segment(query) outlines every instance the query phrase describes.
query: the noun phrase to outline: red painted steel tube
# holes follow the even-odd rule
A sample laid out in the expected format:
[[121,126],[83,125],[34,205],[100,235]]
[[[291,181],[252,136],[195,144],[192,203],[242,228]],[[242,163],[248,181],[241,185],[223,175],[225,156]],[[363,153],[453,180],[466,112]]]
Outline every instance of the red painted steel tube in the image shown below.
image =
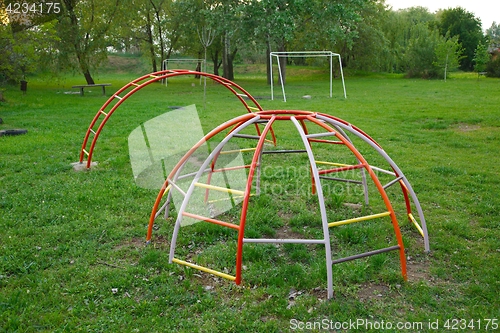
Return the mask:
[[237,230],[240,230],[240,226],[230,223],[211,218],[206,217],[186,212],[183,212],[182,215],[184,216],[193,218],[199,220],[208,222],[219,225]]
[[247,180],[244,198],[242,205],[240,220],[240,229],[238,235],[237,249],[236,258],[236,277],[235,282],[238,286],[241,282],[242,258],[244,233],[249,202],[253,180],[256,168],[258,167],[258,162],[260,154],[263,148],[265,142],[265,138],[276,118],[272,117],[266,125],[259,140],[251,162],[250,167],[249,174]]

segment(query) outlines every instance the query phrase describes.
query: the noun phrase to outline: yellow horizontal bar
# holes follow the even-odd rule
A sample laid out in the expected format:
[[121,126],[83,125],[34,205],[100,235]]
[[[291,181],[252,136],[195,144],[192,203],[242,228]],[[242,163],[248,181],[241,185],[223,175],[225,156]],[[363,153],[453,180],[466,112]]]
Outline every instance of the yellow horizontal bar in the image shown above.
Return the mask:
[[252,107],[248,106],[248,109],[253,110],[261,111],[260,110],[260,109],[256,107]]
[[230,193],[243,196],[245,192],[243,191],[226,188],[212,185],[201,183],[194,183],[195,186],[218,191]]
[[242,149],[232,150],[225,151],[221,151],[220,153],[221,155],[226,154],[236,153],[243,152],[255,151],[257,149],[255,148],[246,148]]
[[424,235],[424,233],[422,229],[412,214],[413,213],[408,213],[408,218],[409,216],[410,220],[415,226],[419,232],[422,236],[422,237],[426,237]]
[[236,279],[237,278],[228,274],[224,273],[191,263],[181,260],[174,258],[173,257],[172,262],[179,264],[184,265],[198,270],[218,276],[235,282]]
[[342,167],[351,166],[353,166],[348,164],[337,163],[322,161],[316,161],[316,164],[320,164],[336,166]]
[[348,219],[340,221],[329,223],[328,226],[329,227],[337,226],[356,222],[359,222],[372,219],[388,216],[391,215],[389,211],[381,213],[370,215],[365,216],[351,219]]
[[162,196],[163,197],[169,192],[172,186],[170,183],[166,188]]

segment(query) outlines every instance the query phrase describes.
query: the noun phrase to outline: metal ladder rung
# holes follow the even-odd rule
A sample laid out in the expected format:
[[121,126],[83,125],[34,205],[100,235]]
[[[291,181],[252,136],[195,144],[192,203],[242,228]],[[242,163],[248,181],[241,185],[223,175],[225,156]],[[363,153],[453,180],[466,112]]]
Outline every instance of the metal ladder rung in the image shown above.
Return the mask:
[[193,184],[198,187],[214,190],[222,192],[225,192],[238,195],[243,195],[246,193],[243,191],[237,190],[228,188],[211,185],[197,182],[197,183]]
[[302,244],[325,244],[325,240],[323,239],[268,239],[262,238],[256,239],[248,238],[244,238],[243,241],[245,243],[278,243],[283,244],[287,243],[289,244],[293,243]]
[[121,100],[122,100],[123,97],[117,96],[119,95],[114,95],[113,97],[118,99]]
[[338,181],[348,183],[358,184],[362,184],[362,181],[355,180],[351,179],[346,179],[342,178],[332,177],[321,176],[319,177],[320,179],[331,180]]
[[89,156],[89,152],[88,154],[87,150],[83,149],[81,150],[83,151],[85,155]]
[[178,186],[173,182],[171,180],[167,180],[169,181],[169,185],[170,185],[177,190],[185,197],[186,195],[186,193]]
[[332,144],[345,144],[341,141],[337,141],[321,139],[309,139],[309,142],[323,143]]
[[335,222],[328,223],[328,227],[330,227],[342,225],[347,224],[364,221],[382,217],[389,216],[391,213],[389,211],[385,212],[376,214],[368,215],[356,218],[348,219]]
[[355,255],[350,256],[343,258],[335,260],[332,260],[332,265],[335,264],[353,260],[365,257],[382,253],[401,249],[399,245],[394,245],[396,246],[393,246],[377,250],[367,252]]
[[202,216],[199,215],[186,212],[183,212],[182,215],[188,217],[196,219],[202,221],[210,222],[211,223],[230,228],[237,230],[241,229],[240,228],[239,225],[234,224],[215,219]]
[[251,139],[258,139],[256,140],[260,139],[260,136],[253,135],[241,134],[235,134],[234,137],[244,138]]
[[88,130],[95,135],[96,135],[96,133],[92,128],[90,129]]
[[104,112],[103,110],[99,110],[99,112],[105,116],[109,115],[107,114],[109,113]]
[[270,150],[266,151],[262,151],[262,154],[275,154],[292,153],[305,153],[308,151],[306,150]]
[[[226,168],[213,169],[212,172],[220,172],[231,171],[244,169],[248,169],[252,166],[250,165],[242,165],[243,166],[224,167]],[[259,165],[256,166],[259,167]]]
[[414,225],[417,229],[421,235],[421,236],[425,238],[425,236],[423,230],[419,224],[418,224],[416,220],[412,214],[413,213],[408,213],[408,216],[410,220]]
[[328,165],[342,167],[344,167],[353,166],[349,164],[338,163],[325,161],[321,161],[317,160],[316,163],[317,164]]
[[305,138],[315,138],[329,136],[334,136],[337,134],[334,132],[325,132],[323,133],[318,133],[304,135],[307,137]]
[[254,151],[257,149],[255,148],[242,148],[244,149],[239,149],[223,151],[220,152],[220,155],[236,153],[247,152]]
[[403,176],[399,176],[401,177],[398,177],[391,181],[385,185],[384,184],[383,189],[385,189],[391,186],[402,179],[403,179]]
[[230,275],[225,273],[214,270],[201,266],[194,264],[181,260],[174,258],[172,258],[172,262],[190,267],[198,270],[218,276],[229,280],[234,281],[236,280],[236,277]]

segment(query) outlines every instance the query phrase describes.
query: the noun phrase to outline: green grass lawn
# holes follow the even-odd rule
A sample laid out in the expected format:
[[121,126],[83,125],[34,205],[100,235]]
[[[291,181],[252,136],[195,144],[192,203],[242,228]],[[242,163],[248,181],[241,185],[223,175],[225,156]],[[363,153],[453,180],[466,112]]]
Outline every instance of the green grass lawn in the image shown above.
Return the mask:
[[[0,102],[1,129],[27,128],[27,135],[0,137],[0,332],[283,332],[296,331],[379,332],[461,332],[498,331],[500,282],[500,202],[498,191],[500,184],[500,81],[473,75],[454,75],[446,81],[409,80],[396,75],[350,75],[346,76],[347,100],[343,96],[340,80],[334,81],[333,98],[329,98],[328,75],[297,68],[288,69],[287,102],[283,102],[277,85],[273,102],[264,75],[242,66],[235,80],[259,100],[264,109],[296,109],[328,113],[356,125],[377,140],[407,176],[421,202],[429,229],[431,252],[426,255],[419,233],[404,219],[400,219],[408,260],[408,282],[402,280],[396,251],[334,265],[334,298],[326,300],[326,272],[322,246],[245,244],[243,282],[241,286],[167,261],[173,220],[158,220],[151,245],[145,246],[146,226],[158,190],[141,189],[134,182],[128,151],[128,136],[139,124],[171,110],[172,106],[196,105],[204,132],[244,112],[240,103],[221,86],[208,82],[205,102],[199,81],[188,77],[170,79],[167,87],[155,83],[131,97],[117,110],[104,129],[93,154],[98,166],[89,172],[74,172],[70,164],[77,161],[85,130],[105,99],[98,88],[80,97],[70,86],[83,83],[81,78],[68,76],[54,81],[31,77],[26,96],[15,87],[6,87],[5,102]],[[315,236],[318,220],[315,197],[299,191],[273,196],[273,184],[291,181],[283,166],[305,162],[296,156],[275,156],[266,160],[272,171],[263,176],[263,188],[272,189],[253,199],[247,230],[248,237],[273,236],[284,231],[301,236]],[[179,253],[209,266],[213,264],[231,270],[234,264],[235,232],[199,222],[179,242]],[[336,256],[348,255],[394,244],[393,233],[382,222],[351,224],[332,231]],[[328,206],[341,217],[348,212],[344,202],[359,204],[345,186],[329,194]],[[98,78],[99,83],[113,83],[107,90],[108,96],[137,75],[101,73]],[[300,149],[292,129],[279,126],[278,145]],[[377,200],[362,210],[366,213],[379,212]],[[238,218],[238,208],[224,214],[229,218]],[[395,209],[404,209],[404,202],[396,202]],[[397,328],[397,323],[406,324],[405,329]]]

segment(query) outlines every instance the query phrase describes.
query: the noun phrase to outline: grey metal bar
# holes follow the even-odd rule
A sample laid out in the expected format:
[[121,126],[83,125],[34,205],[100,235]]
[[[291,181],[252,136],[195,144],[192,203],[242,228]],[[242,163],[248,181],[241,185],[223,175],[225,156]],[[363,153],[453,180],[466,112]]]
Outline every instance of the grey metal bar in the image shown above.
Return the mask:
[[307,153],[307,150],[270,150],[268,151],[262,151],[262,154],[274,154],[291,153]]
[[295,126],[301,137],[304,147],[307,151],[312,174],[316,185],[317,196],[320,212],[324,239],[327,275],[327,298],[333,298],[333,281],[332,262],[330,238],[327,216],[323,191],[315,158],[310,144],[306,134],[300,123],[295,117],[290,117],[291,120]]
[[391,186],[403,178],[401,175],[400,177],[398,177],[391,181],[382,187],[385,189]]
[[316,133],[304,135],[308,138],[315,138],[329,136],[334,136],[337,134],[334,132],[326,132],[322,133]]
[[314,239],[267,239],[261,238],[259,239],[245,238],[242,240],[246,243],[287,243],[308,244],[325,244],[325,240],[324,239],[320,240]]
[[235,137],[251,139],[260,139],[260,136],[253,135],[241,134],[234,134],[236,135],[232,135]]
[[332,260],[332,265],[335,264],[353,260],[361,258],[378,254],[396,250],[399,250],[399,245],[395,245],[397,246],[392,246],[390,247],[372,251],[367,252],[347,257],[335,260]]
[[320,176],[321,179],[331,180],[344,182],[349,183],[360,184],[364,184],[362,183],[364,182],[355,180],[339,178],[334,177],[330,177]]
[[[193,172],[191,173],[190,173],[178,176],[177,178],[176,176],[176,180],[182,180],[182,179],[195,176],[197,173],[198,172]],[[204,170],[203,173],[211,171],[211,168],[208,168]]]

